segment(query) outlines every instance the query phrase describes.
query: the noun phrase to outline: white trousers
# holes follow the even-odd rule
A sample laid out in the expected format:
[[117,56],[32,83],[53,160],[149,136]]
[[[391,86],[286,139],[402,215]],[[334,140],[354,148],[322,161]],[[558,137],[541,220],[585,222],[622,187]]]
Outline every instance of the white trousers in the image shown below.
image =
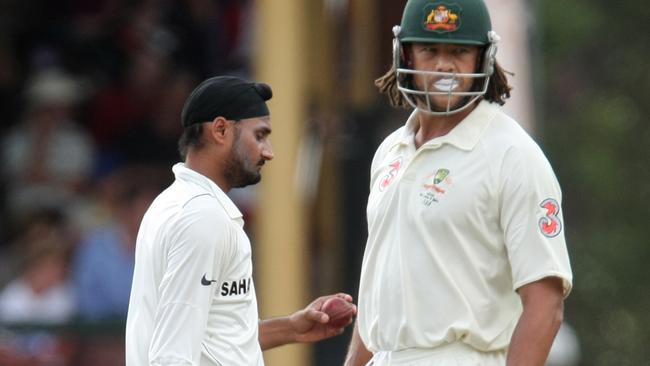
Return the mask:
[[481,352],[463,343],[457,342],[430,349],[409,349],[398,351],[384,351],[375,353],[373,357],[367,366],[505,366],[506,362],[506,351],[488,352]]

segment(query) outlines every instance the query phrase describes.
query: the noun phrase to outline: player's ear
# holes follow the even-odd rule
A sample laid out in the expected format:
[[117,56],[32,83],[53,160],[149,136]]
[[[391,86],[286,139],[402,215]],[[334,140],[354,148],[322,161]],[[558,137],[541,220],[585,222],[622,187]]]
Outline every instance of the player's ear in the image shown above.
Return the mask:
[[218,143],[222,144],[226,142],[232,132],[233,127],[231,123],[223,117],[220,116],[215,118],[212,122],[207,125],[208,134],[211,139]]

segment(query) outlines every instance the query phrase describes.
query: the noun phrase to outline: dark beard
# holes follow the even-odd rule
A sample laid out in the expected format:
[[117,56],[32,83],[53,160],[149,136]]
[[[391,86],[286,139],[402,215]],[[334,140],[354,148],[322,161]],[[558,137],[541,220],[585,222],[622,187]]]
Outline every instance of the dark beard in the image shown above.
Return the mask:
[[242,154],[238,147],[238,141],[235,141],[234,147],[226,163],[225,177],[231,188],[239,188],[258,183],[261,179],[261,175],[257,169],[256,169],[259,164],[255,165]]

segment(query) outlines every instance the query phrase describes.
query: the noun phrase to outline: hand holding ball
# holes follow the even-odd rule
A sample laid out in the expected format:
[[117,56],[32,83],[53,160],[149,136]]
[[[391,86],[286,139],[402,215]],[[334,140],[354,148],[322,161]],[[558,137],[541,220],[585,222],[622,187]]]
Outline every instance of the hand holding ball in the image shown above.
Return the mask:
[[330,318],[328,325],[337,328],[341,328],[346,326],[351,323],[352,318],[356,313],[356,306],[353,304],[339,297],[332,297],[323,304],[321,311],[327,314]]

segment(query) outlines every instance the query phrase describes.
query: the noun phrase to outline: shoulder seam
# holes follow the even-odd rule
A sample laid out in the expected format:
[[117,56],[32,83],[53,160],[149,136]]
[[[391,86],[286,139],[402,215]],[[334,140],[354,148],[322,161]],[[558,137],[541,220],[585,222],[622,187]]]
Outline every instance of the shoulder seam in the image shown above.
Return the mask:
[[192,197],[187,200],[187,201],[180,207],[185,208],[186,205],[196,198],[203,196],[209,196],[211,195],[207,193],[203,193]]

